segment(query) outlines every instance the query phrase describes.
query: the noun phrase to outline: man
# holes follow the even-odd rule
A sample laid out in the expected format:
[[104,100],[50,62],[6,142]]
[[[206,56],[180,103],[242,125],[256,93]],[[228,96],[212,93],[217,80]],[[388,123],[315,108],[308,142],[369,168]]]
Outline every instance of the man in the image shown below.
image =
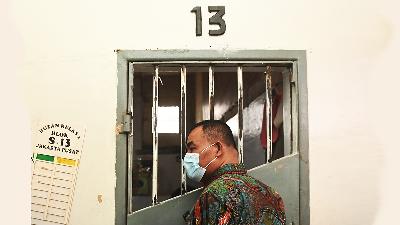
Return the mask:
[[285,225],[285,215],[283,202],[279,194],[264,184],[247,174],[243,164],[238,162],[238,153],[231,130],[225,123],[215,120],[206,120],[195,125],[189,133],[186,144],[187,150],[184,160],[184,164],[188,177],[195,180],[203,183],[205,187],[190,213],[186,218],[187,223],[196,225],[201,224],[221,225],[230,224],[254,224]]

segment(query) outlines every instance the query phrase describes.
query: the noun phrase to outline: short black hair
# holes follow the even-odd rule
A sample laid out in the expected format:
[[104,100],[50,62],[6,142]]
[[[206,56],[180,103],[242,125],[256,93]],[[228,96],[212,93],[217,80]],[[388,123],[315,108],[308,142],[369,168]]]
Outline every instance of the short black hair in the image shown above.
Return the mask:
[[226,145],[231,146],[232,146],[236,149],[237,149],[235,141],[231,130],[229,126],[224,122],[220,120],[204,120],[194,125],[188,133],[189,135],[195,128],[200,127],[202,127],[202,130],[204,134],[209,142],[223,141]]

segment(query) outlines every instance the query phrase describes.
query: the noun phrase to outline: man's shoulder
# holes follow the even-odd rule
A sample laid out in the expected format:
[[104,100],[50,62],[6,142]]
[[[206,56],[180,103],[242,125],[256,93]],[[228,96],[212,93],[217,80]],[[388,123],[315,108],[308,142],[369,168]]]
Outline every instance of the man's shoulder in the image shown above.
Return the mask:
[[280,195],[271,187],[267,185],[253,177],[249,175],[241,175],[229,174],[221,176],[214,180],[207,186],[203,189],[202,195],[209,194],[207,195],[212,195],[216,198],[220,200],[227,198],[228,195],[236,190],[240,190],[242,194],[246,195],[246,190],[258,190],[261,194],[275,198],[280,198]]

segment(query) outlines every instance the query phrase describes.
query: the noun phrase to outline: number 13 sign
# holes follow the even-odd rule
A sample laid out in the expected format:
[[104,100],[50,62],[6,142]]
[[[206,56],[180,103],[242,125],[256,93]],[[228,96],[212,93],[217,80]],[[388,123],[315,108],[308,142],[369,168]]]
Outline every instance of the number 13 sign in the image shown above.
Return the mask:
[[[214,30],[209,30],[209,35],[212,36],[217,36],[222,35],[225,33],[226,29],[226,24],[224,19],[222,18],[225,14],[225,6],[208,6],[208,12],[213,13],[211,12],[216,12],[213,16],[209,18],[209,24],[212,25],[218,25],[220,29]],[[196,14],[196,36],[202,36],[202,21],[201,8],[202,7],[198,6],[192,9],[191,12]]]

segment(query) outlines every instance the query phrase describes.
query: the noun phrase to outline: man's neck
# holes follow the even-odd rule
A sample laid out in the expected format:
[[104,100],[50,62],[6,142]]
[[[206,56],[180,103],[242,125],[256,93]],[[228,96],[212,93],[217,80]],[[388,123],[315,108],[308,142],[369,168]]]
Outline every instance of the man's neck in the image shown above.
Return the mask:
[[229,150],[231,151],[229,155],[227,155],[227,156],[223,162],[220,167],[221,167],[227,164],[238,164],[239,162],[238,158],[238,154],[237,150]]

